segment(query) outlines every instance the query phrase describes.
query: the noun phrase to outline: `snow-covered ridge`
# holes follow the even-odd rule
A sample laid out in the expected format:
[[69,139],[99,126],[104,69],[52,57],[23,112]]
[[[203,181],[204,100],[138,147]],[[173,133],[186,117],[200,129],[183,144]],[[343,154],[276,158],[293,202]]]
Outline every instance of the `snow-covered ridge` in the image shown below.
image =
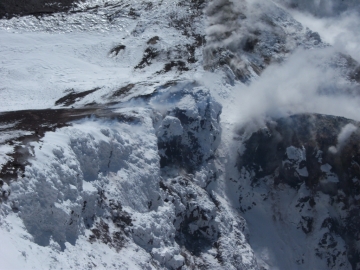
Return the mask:
[[[220,208],[214,192],[207,193],[206,188],[216,178],[217,170],[214,163],[214,155],[220,139],[219,117],[221,106],[212,99],[207,90],[192,83],[183,83],[165,88],[153,95],[145,108],[126,107],[114,108],[106,114],[94,113],[92,117],[75,121],[69,126],[45,134],[41,141],[30,143],[28,147],[33,157],[15,182],[3,183],[3,189],[10,187],[8,192],[3,194],[2,214],[20,218],[36,248],[46,253],[56,251],[58,260],[72,260],[69,254],[69,244],[76,246],[87,239],[90,250],[97,253],[95,243],[106,244],[113,249],[110,257],[114,260],[119,252],[136,244],[141,252],[127,255],[137,262],[143,262],[142,256],[156,265],[168,268],[206,264],[220,267],[220,263],[233,267],[240,264],[247,268],[253,266],[255,260],[243,234],[244,221],[234,216],[230,227],[220,222],[224,215],[235,215],[225,203]],[[237,258],[234,262],[224,260],[222,256],[228,252],[230,247],[235,245],[235,241],[240,241],[245,246],[236,252]],[[125,260],[114,265],[132,268]],[[231,234],[232,226],[236,226],[236,235]],[[49,261],[46,268],[55,266]],[[166,108],[160,106],[165,103]]]

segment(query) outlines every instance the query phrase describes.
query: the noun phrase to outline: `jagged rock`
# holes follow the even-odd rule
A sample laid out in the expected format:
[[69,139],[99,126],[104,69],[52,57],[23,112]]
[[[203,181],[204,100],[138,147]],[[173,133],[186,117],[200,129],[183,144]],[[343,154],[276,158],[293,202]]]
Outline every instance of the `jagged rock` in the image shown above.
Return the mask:
[[[241,192],[240,201],[241,208],[245,212],[255,211],[261,201],[265,200],[269,204],[279,204],[278,199],[286,204],[285,208],[279,205],[272,209],[272,214],[279,222],[292,223],[295,228],[302,230],[304,234],[313,236],[319,242],[307,242],[309,246],[328,268],[335,269],[347,269],[351,263],[352,269],[356,269],[359,251],[355,246],[358,240],[359,232],[354,225],[359,218],[359,208],[356,202],[360,194],[359,185],[360,173],[358,165],[360,156],[358,145],[360,138],[359,123],[352,120],[333,116],[310,114],[292,116],[267,123],[265,127],[253,133],[245,142],[245,152],[238,156],[237,167],[250,182],[252,187],[251,192],[262,192],[266,199],[254,198],[250,199],[245,192]],[[251,201],[255,203],[250,207],[246,207]],[[293,194],[288,199],[286,193]],[[292,211],[298,215],[291,214]]]

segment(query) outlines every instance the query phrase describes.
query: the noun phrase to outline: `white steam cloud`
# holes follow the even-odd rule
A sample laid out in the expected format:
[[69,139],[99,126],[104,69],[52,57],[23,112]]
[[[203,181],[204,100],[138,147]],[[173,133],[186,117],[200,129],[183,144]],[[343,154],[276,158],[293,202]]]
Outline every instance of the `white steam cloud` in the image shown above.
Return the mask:
[[335,146],[331,146],[329,149],[330,152],[334,154],[335,154],[340,151],[352,134],[354,132],[357,130],[357,127],[350,123],[346,125],[342,128],[342,129],[338,136],[337,141],[337,145]]
[[359,34],[360,24],[360,16],[359,12],[352,10],[344,12],[337,16],[333,17],[327,17],[319,18],[309,13],[304,13],[296,11],[291,11],[294,18],[310,29],[319,33],[323,41],[330,44],[338,51],[351,56],[351,57],[360,62],[360,38]]
[[238,87],[236,100],[239,102],[235,105],[238,109],[239,125],[244,124],[250,121],[260,122],[268,117],[275,118],[282,117],[297,113],[316,113],[341,116],[357,120],[360,120],[359,110],[360,104],[360,96],[352,94],[358,90],[358,85],[355,83],[350,83],[338,69],[332,67],[328,62],[335,52],[333,48],[326,49],[302,50],[297,51],[285,61],[281,64],[271,65],[264,71],[257,81],[255,81],[249,86],[242,85]]
[[[287,9],[300,23],[314,31],[318,32],[323,40],[332,46],[325,48],[305,50],[297,49],[285,60],[279,64],[271,64],[263,71],[261,75],[248,86],[243,84],[236,85],[232,104],[224,104],[228,112],[226,116],[223,112],[223,117],[234,118],[234,122],[241,126],[250,122],[260,124],[269,118],[277,118],[299,113],[317,113],[344,117],[360,121],[359,109],[360,105],[360,84],[348,78],[349,67],[344,64],[345,59],[354,59],[360,62],[360,38],[358,34],[360,27],[360,16],[357,12],[360,8],[360,1],[320,1],[280,0],[276,2],[291,4],[297,4],[299,12],[292,9]],[[269,14],[268,4],[255,6],[263,10],[256,10],[260,14]],[[306,13],[312,8],[323,9],[324,14],[314,12],[314,14]],[[267,1],[247,0],[249,4],[264,3]],[[213,3],[225,2],[236,3],[244,3],[244,1],[222,1],[218,0]],[[339,57],[339,53],[343,53],[347,57]],[[211,82],[212,78],[204,78]],[[250,5],[248,9],[245,13],[250,11]],[[351,7],[351,12],[346,10]]]

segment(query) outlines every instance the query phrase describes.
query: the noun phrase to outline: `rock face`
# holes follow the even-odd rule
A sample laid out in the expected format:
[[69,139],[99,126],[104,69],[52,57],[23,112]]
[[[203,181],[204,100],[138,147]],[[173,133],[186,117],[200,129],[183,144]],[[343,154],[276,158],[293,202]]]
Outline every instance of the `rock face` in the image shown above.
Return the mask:
[[[215,158],[215,153],[220,141],[221,133],[219,123],[221,111],[221,105],[210,96],[208,92],[204,91],[198,86],[190,84],[178,85],[172,88],[184,87],[182,91],[173,95],[170,102],[176,102],[175,106],[161,122],[157,131],[159,149],[161,158],[160,163],[161,167],[170,166],[177,166],[190,172],[194,171],[205,162]],[[171,94],[173,89],[170,88],[167,93]],[[160,102],[159,98],[156,97],[155,101]]]
[[[252,78],[260,75],[265,68],[271,63],[277,63],[281,62],[297,48],[309,48],[324,47],[319,34],[303,27],[300,23],[293,19],[288,13],[276,6],[265,2],[257,1],[250,3],[243,1],[218,0],[210,2],[205,11],[208,18],[207,35],[207,44],[204,54],[204,68],[212,70],[220,67],[225,71],[231,84],[235,78],[246,84]],[[257,10],[267,9],[267,13],[257,12]]]
[[[242,212],[249,213],[261,203],[275,205],[268,215],[272,215],[275,223],[291,226],[294,230],[298,230],[312,239],[306,241],[308,248],[313,251],[313,255],[326,262],[325,267],[330,269],[349,268],[348,261],[353,269],[357,269],[359,250],[357,246],[359,239],[359,232],[356,225],[359,220],[359,162],[360,154],[358,145],[359,139],[359,123],[348,119],[325,115],[296,115],[270,122],[263,128],[253,133],[245,143],[245,152],[238,157],[237,168],[247,180],[251,187],[250,192],[258,193],[258,198],[249,196],[249,189],[244,188],[242,183],[238,184],[242,190],[239,200]],[[306,263],[302,259],[298,260],[299,265]]]
[[[217,180],[219,172],[215,165],[215,154],[221,138],[220,117],[221,105],[212,98],[207,89],[192,82],[182,82],[158,88],[156,92],[146,98],[147,108],[135,112],[130,108],[116,110],[112,113],[91,109],[93,116],[75,122],[54,132],[45,133],[40,142],[31,142],[31,152],[34,157],[25,167],[17,181],[8,181],[10,187],[2,181],[4,203],[12,208],[22,220],[27,231],[37,245],[44,247],[52,246],[61,253],[69,252],[68,244],[76,246],[81,239],[87,243],[106,245],[116,253],[126,249],[132,243],[141,249],[141,253],[155,268],[178,269],[209,268],[256,269],[256,260],[244,234],[246,226],[244,220],[235,214],[226,201],[221,203],[211,187]],[[121,261],[118,267],[130,267]],[[167,108],[158,108],[165,103]],[[131,254],[136,261],[136,254]],[[75,114],[81,111],[73,110]]]
[[73,6],[74,0],[61,0],[57,1],[47,0],[40,0],[20,1],[21,0],[10,1],[6,0],[1,2],[0,7],[0,18],[4,17],[6,18],[10,18],[14,16],[20,15],[22,16],[26,15],[30,15],[41,16],[45,14],[51,14],[51,13],[67,11]]
[[[239,121],[239,107],[251,107],[250,92],[262,94],[251,86],[265,87],[260,78],[275,66],[295,69],[294,76],[305,76],[291,66],[293,53],[317,58],[312,62],[321,76],[340,79],[334,87],[315,85],[314,93],[305,89],[298,90],[319,97],[338,98],[340,104],[357,105],[359,85],[359,64],[349,55],[338,53],[321,39],[320,34],[303,26],[280,4],[301,10],[316,7],[324,12],[320,16],[330,16],[322,1],[280,1],[276,4],[268,1],[193,0],[149,1],[86,0],[50,3],[46,1],[2,2],[0,9],[0,31],[10,44],[1,40],[0,55],[3,60],[0,74],[4,79],[0,94],[0,238],[0,268],[19,269],[240,269],[360,269],[359,229],[360,175],[360,123],[344,117],[290,109],[277,115],[262,108],[253,118]],[[357,7],[355,2],[333,1],[333,8]],[[289,83],[286,90],[300,86]],[[276,100],[269,94],[265,98]]]

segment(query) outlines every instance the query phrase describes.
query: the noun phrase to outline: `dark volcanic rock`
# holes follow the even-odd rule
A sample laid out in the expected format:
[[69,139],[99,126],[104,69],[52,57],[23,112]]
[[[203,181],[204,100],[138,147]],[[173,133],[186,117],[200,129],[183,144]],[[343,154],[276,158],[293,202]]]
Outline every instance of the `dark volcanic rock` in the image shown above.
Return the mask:
[[[157,131],[159,152],[161,158],[160,163],[161,167],[170,166],[179,166],[190,172],[194,170],[204,162],[214,158],[214,154],[220,141],[220,133],[219,118],[221,111],[221,106],[210,96],[208,92],[195,88],[197,85],[188,84],[180,86],[173,86],[174,88],[183,87],[183,89],[173,94],[174,98],[178,102],[172,110],[168,112],[166,117],[164,118]],[[174,103],[174,100],[169,101]]]
[[120,51],[125,50],[126,46],[121,44],[120,44],[116,46],[111,49],[109,53],[112,55],[118,56],[116,55],[118,55]]
[[59,12],[69,11],[73,5],[77,0],[56,0],[58,1],[50,0],[25,0],[27,1],[19,0],[2,0],[0,3],[0,18],[9,18],[20,15],[21,16],[32,15],[39,16],[52,13]]
[[[360,133],[358,128],[350,137],[346,145],[343,145],[341,150],[336,153],[331,152],[331,148],[338,144],[338,136],[344,126],[350,124],[359,125],[354,121],[339,117],[312,114],[314,115],[306,114],[304,115],[295,115],[288,118],[283,118],[267,124],[267,127],[253,133],[246,143],[246,150],[243,156],[239,156],[238,163],[238,169],[244,166],[255,172],[254,181],[268,175],[277,173],[275,177],[275,183],[285,183],[295,188],[304,183],[310,188],[314,190],[320,190],[326,193],[332,192],[323,187],[320,182],[324,174],[320,167],[324,164],[329,164],[332,168],[332,172],[336,173],[340,180],[337,187],[343,188],[350,192],[352,189],[352,178],[360,176],[360,172],[352,162],[359,162],[360,155],[358,143],[360,139]],[[302,152],[304,156],[296,161],[288,156],[292,150]],[[306,168],[308,173],[300,174],[295,171]],[[294,166],[297,162],[298,167]]]
[[[360,126],[358,122],[340,117],[314,114],[301,114],[268,122],[265,127],[255,132],[246,140],[244,153],[238,156],[237,165],[239,171],[245,170],[249,173],[253,190],[262,185],[271,193],[279,193],[279,189],[284,190],[290,190],[294,189],[299,192],[298,196],[306,193],[310,195],[300,198],[295,202],[284,201],[279,203],[294,205],[293,212],[299,212],[300,218],[296,228],[302,230],[304,234],[321,235],[317,246],[313,247],[317,256],[326,261],[329,268],[335,268],[342,265],[338,237],[342,238],[345,243],[347,257],[353,269],[358,269],[360,232],[359,226],[360,216]],[[322,211],[322,201],[329,202],[327,215],[321,217],[316,214]],[[321,232],[314,231],[317,226],[321,226]],[[239,197],[240,205],[243,198]],[[252,209],[248,207],[245,211]]]
[[144,52],[143,57],[139,64],[134,68],[137,69],[141,69],[147,66],[151,65],[152,62],[151,61],[159,55],[159,53],[157,49],[152,47],[148,47]]
[[55,102],[55,105],[58,105],[69,106],[73,104],[77,101],[94,92],[100,89],[101,88],[94,88],[94,89],[77,93],[72,90],[70,90],[70,93],[59,99]]

